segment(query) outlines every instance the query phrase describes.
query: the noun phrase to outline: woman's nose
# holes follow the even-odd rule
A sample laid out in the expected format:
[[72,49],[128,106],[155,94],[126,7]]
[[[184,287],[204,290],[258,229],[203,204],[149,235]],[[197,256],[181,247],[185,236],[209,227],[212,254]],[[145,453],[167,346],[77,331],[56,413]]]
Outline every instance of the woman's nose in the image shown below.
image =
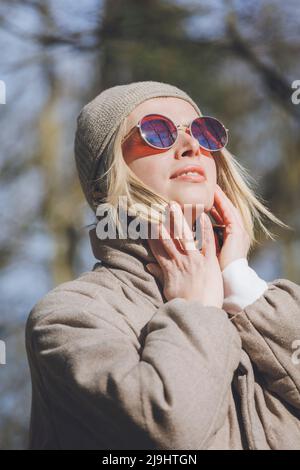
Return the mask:
[[178,138],[177,145],[175,151],[175,157],[179,158],[187,156],[201,155],[201,150],[198,141],[190,134],[190,129],[182,126],[178,130]]

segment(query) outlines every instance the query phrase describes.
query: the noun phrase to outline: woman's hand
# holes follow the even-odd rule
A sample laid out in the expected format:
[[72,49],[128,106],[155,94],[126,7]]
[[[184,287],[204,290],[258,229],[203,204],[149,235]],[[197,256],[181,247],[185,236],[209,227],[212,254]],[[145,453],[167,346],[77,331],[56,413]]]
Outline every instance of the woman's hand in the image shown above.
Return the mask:
[[163,292],[165,297],[168,301],[178,297],[188,300],[199,300],[204,306],[213,306],[222,308],[224,298],[223,283],[220,267],[216,255],[216,249],[213,230],[211,222],[208,216],[203,212],[201,216],[202,244],[202,250],[201,252],[196,248],[192,232],[183,214],[179,204],[173,202],[172,207],[169,204],[170,216],[170,227],[174,226],[175,233],[178,234],[178,238],[174,238],[172,230],[168,231],[163,222],[158,225],[159,230],[157,239],[148,239],[149,246],[158,263],[151,263],[147,265],[148,270],[157,278],[163,286]]
[[225,224],[226,227],[224,231],[224,240],[223,245],[217,257],[222,271],[233,261],[240,258],[246,258],[250,247],[250,238],[244,226],[240,211],[234,206],[230,200],[222,190],[219,185],[216,185],[216,189],[214,199],[214,205],[210,212],[218,224]]

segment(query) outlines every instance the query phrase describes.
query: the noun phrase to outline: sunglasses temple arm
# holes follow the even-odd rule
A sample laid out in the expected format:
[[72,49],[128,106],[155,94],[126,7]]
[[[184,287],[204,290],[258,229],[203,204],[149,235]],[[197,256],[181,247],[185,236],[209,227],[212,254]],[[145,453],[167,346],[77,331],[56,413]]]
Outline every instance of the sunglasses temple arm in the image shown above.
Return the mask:
[[135,130],[137,126],[134,126],[126,135],[122,140],[121,144],[122,143],[123,144],[130,136]]

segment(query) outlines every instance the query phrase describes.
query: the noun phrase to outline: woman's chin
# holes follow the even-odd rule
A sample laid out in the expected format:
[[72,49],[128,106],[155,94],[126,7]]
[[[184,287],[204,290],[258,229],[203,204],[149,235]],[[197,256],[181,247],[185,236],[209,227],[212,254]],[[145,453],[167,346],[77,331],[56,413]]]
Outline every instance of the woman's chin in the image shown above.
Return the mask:
[[168,199],[170,200],[174,200],[183,207],[185,205],[192,205],[196,207],[200,205],[200,206],[204,207],[208,207],[210,200],[208,196],[207,191],[191,191],[187,190],[185,191],[181,191],[171,195]]

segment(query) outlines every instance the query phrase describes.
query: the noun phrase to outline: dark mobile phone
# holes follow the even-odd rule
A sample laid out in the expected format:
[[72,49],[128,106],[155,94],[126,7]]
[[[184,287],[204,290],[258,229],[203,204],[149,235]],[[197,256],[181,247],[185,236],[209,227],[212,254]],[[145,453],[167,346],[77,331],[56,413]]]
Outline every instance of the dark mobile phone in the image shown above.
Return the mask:
[[225,225],[223,225],[213,224],[213,228],[216,238],[217,238],[216,243],[218,244],[217,249],[218,252],[222,247],[224,242],[224,235]]

